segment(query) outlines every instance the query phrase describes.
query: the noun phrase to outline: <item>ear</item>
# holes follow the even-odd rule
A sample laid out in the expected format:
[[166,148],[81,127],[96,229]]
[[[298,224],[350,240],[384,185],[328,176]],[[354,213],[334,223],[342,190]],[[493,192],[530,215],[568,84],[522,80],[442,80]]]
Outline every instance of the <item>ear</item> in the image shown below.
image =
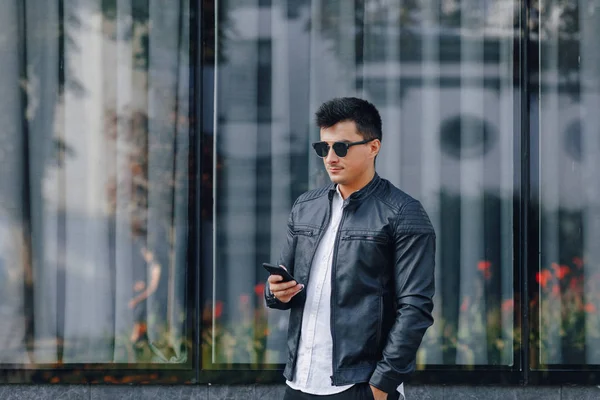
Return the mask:
[[378,155],[379,152],[381,147],[381,143],[379,139],[376,139],[368,143],[371,157],[374,158]]

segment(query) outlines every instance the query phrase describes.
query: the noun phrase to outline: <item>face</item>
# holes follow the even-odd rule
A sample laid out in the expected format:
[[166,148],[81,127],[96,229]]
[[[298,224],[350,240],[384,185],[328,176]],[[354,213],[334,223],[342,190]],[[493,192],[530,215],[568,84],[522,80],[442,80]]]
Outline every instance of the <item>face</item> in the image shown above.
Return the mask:
[[356,145],[349,148],[346,157],[338,157],[331,147],[334,142],[356,142],[365,140],[358,132],[354,121],[342,121],[328,128],[322,128],[320,131],[320,140],[326,142],[331,146],[327,157],[323,158],[324,164],[331,181],[339,185],[348,187],[354,190],[358,190],[368,183],[372,177],[374,172],[374,160],[380,148],[380,141],[377,139],[365,144]]

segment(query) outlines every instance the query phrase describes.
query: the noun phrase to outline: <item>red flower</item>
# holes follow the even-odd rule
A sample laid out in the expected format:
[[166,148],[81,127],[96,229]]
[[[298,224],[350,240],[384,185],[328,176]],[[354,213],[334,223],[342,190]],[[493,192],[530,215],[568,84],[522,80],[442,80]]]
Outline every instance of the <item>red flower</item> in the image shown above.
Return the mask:
[[559,297],[560,295],[560,286],[558,284],[554,284],[552,288],[552,295],[556,297]]
[[508,299],[504,300],[501,307],[503,312],[509,312],[513,311],[514,307],[514,300],[511,298],[512,299]]
[[249,304],[250,300],[250,297],[246,294],[241,294],[240,297],[240,302],[242,305],[246,305]]
[[558,279],[561,280],[568,274],[571,272],[569,267],[565,265],[560,265],[556,263],[552,263],[551,266],[552,268],[555,272]]
[[573,264],[577,266],[579,269],[583,267],[583,260],[579,257],[574,257],[572,260]]
[[223,308],[223,303],[222,301],[218,301],[215,303],[214,310],[214,316],[215,318],[219,318],[222,314]]
[[489,270],[490,266],[491,268],[491,262],[489,261],[483,260],[478,262],[478,270],[483,271]]
[[575,290],[577,287],[577,280],[574,278],[573,277],[569,283],[569,289],[571,290]]
[[536,282],[542,286],[544,288],[546,288],[549,280],[552,278],[552,274],[548,269],[544,269],[540,272],[536,273]]
[[557,272],[557,276],[559,279],[563,279],[565,276],[571,272],[570,268],[567,266],[561,265],[558,271]]
[[576,277],[573,277],[570,282],[569,285],[570,290],[574,291],[579,290],[580,282],[582,282],[582,280]]
[[265,289],[265,283],[262,283],[262,282],[255,285],[254,290],[257,296],[262,297]]
[[592,303],[587,303],[586,305],[585,303],[584,310],[588,313],[595,313],[596,311],[596,306]]
[[477,267],[479,271],[483,272],[484,278],[488,281],[491,277],[491,262],[486,260],[483,260],[478,262],[478,266]]

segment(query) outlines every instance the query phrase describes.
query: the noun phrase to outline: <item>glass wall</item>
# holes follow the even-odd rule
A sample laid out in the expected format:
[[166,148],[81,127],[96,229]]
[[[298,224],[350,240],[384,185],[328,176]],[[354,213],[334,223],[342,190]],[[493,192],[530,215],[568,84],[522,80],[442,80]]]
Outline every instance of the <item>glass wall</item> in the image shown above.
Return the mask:
[[542,369],[566,365],[569,369],[575,365],[600,364],[600,246],[600,182],[597,175],[600,168],[600,50],[596,42],[600,31],[600,3],[591,0],[568,1],[546,1],[540,9],[539,26],[532,32],[539,43],[539,65],[532,65],[532,73],[538,77],[539,85],[532,93],[532,122],[539,133],[536,144],[539,155],[534,168],[538,170],[539,182],[532,182],[539,219],[539,260],[535,273],[535,294],[532,300],[533,323],[537,342],[537,353],[531,364]]
[[328,176],[309,144],[320,136],[312,118],[320,103],[339,96],[358,96],[373,102],[382,113],[384,133],[377,169],[380,175],[422,202],[437,232],[435,323],[429,330],[418,353],[418,366],[436,381],[474,382],[467,371],[509,371],[519,384],[538,371],[574,371],[573,383],[600,364],[600,183],[596,176],[600,168],[600,53],[595,41],[600,33],[600,3],[594,0],[202,0],[6,0],[0,4],[0,373],[34,372],[18,380],[58,382],[57,370],[77,374],[75,380],[114,382],[112,378],[85,378],[86,374],[121,373],[123,381],[149,382],[139,371],[173,371],[189,380],[226,383],[279,380],[286,347],[287,313],[265,308],[262,294],[267,276],[260,263],[277,261],[292,203],[301,193],[328,183]]
[[519,90],[515,76],[519,37],[514,28],[519,16],[518,1],[344,1],[218,0],[215,76],[215,116],[209,139],[214,143],[214,261],[213,265],[214,297],[205,300],[213,309],[213,319],[204,327],[211,335],[203,366],[285,363],[286,312],[265,309],[261,294],[267,276],[260,263],[276,261],[284,237],[289,210],[298,194],[329,182],[321,161],[311,152],[310,145],[320,133],[313,123],[313,113],[321,103],[334,97],[357,96],[370,100],[381,110],[384,128],[382,150],[377,163],[378,173],[422,202],[436,229],[438,239],[435,323],[428,332],[418,356],[419,365],[512,366],[515,348],[513,217],[515,170],[521,160],[515,155],[515,130],[520,120]]
[[186,293],[192,288],[188,280],[189,190],[190,128],[188,118],[190,103],[190,2],[119,0],[34,1],[2,1],[0,5],[0,185],[0,362],[5,368],[67,367],[82,364],[123,364],[129,367],[166,362],[190,367],[189,334],[187,330]]

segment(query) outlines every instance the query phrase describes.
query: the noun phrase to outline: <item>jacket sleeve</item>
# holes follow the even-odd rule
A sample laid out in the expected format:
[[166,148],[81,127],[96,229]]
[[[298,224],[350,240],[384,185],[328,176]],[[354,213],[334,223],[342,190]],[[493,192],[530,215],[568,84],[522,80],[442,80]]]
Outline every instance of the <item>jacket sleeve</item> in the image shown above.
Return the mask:
[[388,393],[394,393],[396,389],[415,369],[416,354],[426,330],[433,324],[432,312],[433,308],[435,256],[435,233],[427,215],[418,201],[412,201],[400,211],[394,232],[395,255],[394,260],[396,311],[396,319],[390,331],[383,351],[383,355],[370,379],[370,384]]
[[[293,213],[294,207],[293,207],[288,220],[286,238],[279,257],[278,264],[285,266],[292,275],[294,274],[294,263],[296,244],[297,239],[294,233]],[[306,294],[306,290],[303,290],[292,298],[288,303],[284,303],[275,298],[269,289],[268,280],[265,285],[264,295],[267,307],[276,309],[285,310],[304,304]]]

